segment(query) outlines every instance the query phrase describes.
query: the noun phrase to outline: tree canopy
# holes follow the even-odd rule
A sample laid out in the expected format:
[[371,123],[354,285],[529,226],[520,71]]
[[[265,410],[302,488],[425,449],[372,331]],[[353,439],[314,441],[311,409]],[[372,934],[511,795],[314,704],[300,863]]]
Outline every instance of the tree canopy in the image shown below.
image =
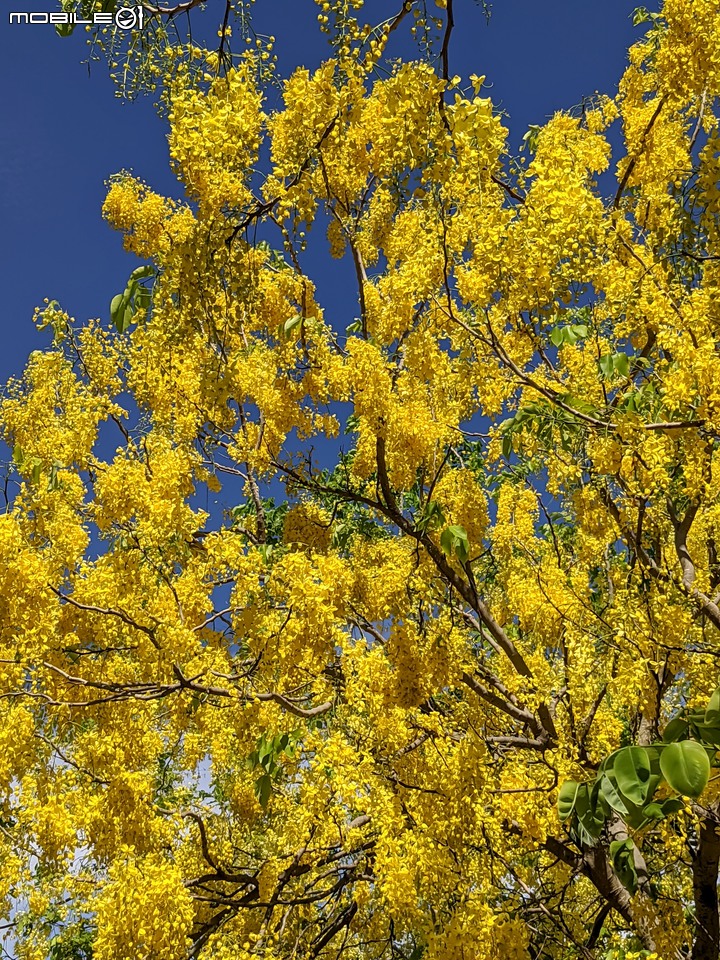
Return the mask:
[[[169,35],[176,12],[155,10],[153,39],[124,38],[135,75],[161,90],[169,122],[170,157],[186,196],[166,198],[123,170],[110,180],[103,214],[141,261],[105,319],[76,323],[57,301],[47,302],[34,318],[53,338],[4,390],[0,427],[11,452],[0,524],[0,887],[13,955],[20,960],[585,960],[718,960],[720,578],[720,304],[720,2],[667,0],[659,13],[637,12],[647,34],[632,49],[618,92],[557,114],[527,137],[523,160],[508,153],[508,132],[477,76],[466,82],[448,70],[453,0],[438,3],[437,24],[420,1],[408,0],[382,25],[364,24],[362,0],[327,0],[319,17],[334,46],[330,60],[283,80],[281,107],[267,110],[264,90],[274,80],[269,40],[229,53],[227,15],[218,51]],[[358,317],[345,330],[318,299],[304,253],[314,223],[335,258],[350,258],[357,281]],[[416,59],[388,60],[386,44],[403,29],[418,40]]]

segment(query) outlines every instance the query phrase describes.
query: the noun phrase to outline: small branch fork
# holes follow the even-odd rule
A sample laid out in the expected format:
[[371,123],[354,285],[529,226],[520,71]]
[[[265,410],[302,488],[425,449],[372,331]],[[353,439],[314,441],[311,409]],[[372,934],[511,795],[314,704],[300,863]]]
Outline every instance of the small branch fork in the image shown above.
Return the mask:
[[[407,535],[422,545],[445,582],[451,586],[473,612],[470,616],[476,630],[482,634],[493,649],[510,661],[518,675],[532,680],[532,673],[521,653],[478,594],[471,570],[466,566],[467,580],[453,567],[450,561],[425,531],[418,529],[413,522],[402,513],[391,487],[387,469],[385,443],[382,437],[378,437],[376,450],[379,492],[377,499],[327,486],[276,460],[274,466],[289,477],[296,485],[320,494],[330,494],[345,501],[361,503],[377,511]],[[521,738],[525,746],[541,750],[557,738],[554,721],[546,704],[539,705],[537,716],[510,697],[499,679],[489,672],[481,677],[501,695],[496,697],[480,680],[467,673],[463,675],[463,682],[488,703],[529,728],[535,735],[535,740]]]
[[[346,833],[368,825],[372,820],[367,814],[357,817],[343,828],[338,825],[340,839],[332,845],[313,852],[311,846],[313,835],[312,829],[306,843],[297,850],[282,857],[288,864],[280,873],[267,900],[260,900],[260,886],[258,878],[263,868],[261,864],[250,870],[235,866],[223,867],[211,851],[207,825],[200,814],[194,811],[184,811],[181,816],[195,824],[199,833],[201,852],[211,871],[185,881],[185,886],[196,901],[219,909],[205,922],[200,923],[192,935],[193,946],[189,957],[197,957],[210,936],[243,908],[263,911],[259,943],[268,935],[276,909],[282,909],[282,916],[274,929],[284,929],[293,910],[312,904],[339,901],[345,888],[358,882],[373,882],[374,878],[366,855],[372,851],[376,841],[369,839],[349,848],[345,842]],[[343,907],[329,911],[330,916],[312,940],[309,956],[316,957],[343,930],[347,932],[358,910],[357,904],[353,901]],[[312,853],[320,854],[314,859]]]
[[[231,247],[238,234],[247,228],[250,224],[266,215],[270,214],[281,200],[282,195],[278,194],[271,200],[258,203],[255,208],[248,213],[242,221],[235,226],[226,241],[226,246]],[[303,175],[309,168],[316,153],[322,146],[335,127],[340,117],[338,112],[327,125],[313,149],[307,156],[298,170],[288,183],[286,189],[290,189],[299,183]]]
[[[583,412],[565,402],[559,392],[538,382],[529,374],[520,369],[499,342],[496,335],[491,331],[489,337],[485,337],[453,313],[451,319],[472,337],[489,347],[501,362],[522,384],[538,393],[550,402],[579,421],[595,429],[611,434],[617,434],[617,427],[612,421],[599,419]],[[649,422],[642,424],[643,429],[650,431],[666,431],[684,429],[702,429],[708,422],[704,419],[691,419],[693,420]]]

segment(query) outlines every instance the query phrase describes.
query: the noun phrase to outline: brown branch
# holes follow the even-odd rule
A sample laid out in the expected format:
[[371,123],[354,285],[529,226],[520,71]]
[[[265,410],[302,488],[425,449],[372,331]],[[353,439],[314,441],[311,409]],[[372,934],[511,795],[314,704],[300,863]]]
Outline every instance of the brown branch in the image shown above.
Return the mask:
[[232,8],[232,0],[226,0],[225,11],[222,25],[220,31],[221,36],[218,51],[218,59],[217,70],[218,74],[223,63],[232,64],[232,56],[230,52],[225,50],[225,45],[228,34],[227,31],[230,13]]
[[449,82],[449,46],[452,33],[454,27],[453,0],[447,0],[446,15],[446,22],[441,51],[440,55],[441,63],[441,74],[442,78],[446,83]]
[[379,481],[384,500],[388,510],[393,517],[400,517],[400,512],[394,495],[390,486],[387,469],[386,456],[386,445],[384,437],[378,436],[376,443],[376,455]]
[[313,942],[311,954],[311,958],[317,957],[326,945],[336,936],[338,932],[344,928],[349,927],[358,909],[358,904],[353,900],[324,930]]
[[674,541],[676,554],[681,568],[682,580],[680,585],[684,592],[698,602],[701,610],[716,627],[720,630],[720,608],[717,603],[694,585],[696,573],[694,564],[687,547],[687,536],[699,508],[699,504],[695,503],[689,506],[683,518],[679,518],[671,501],[668,499],[668,511],[674,530]]
[[641,561],[644,567],[648,569],[651,575],[659,579],[666,579],[655,560],[647,553],[640,543],[636,541],[634,533],[628,525],[624,523],[619,509],[612,498],[609,491],[606,487],[601,487],[599,491],[602,500],[619,529],[626,542]]
[[311,708],[302,708],[298,706],[291,700],[281,694],[274,692],[268,693],[257,693],[253,694],[254,698],[261,701],[271,701],[277,703],[290,713],[300,718],[311,718],[319,716],[331,710],[333,705],[329,701]]
[[265,513],[258,485],[252,469],[249,463],[246,463],[248,484],[256,514],[257,526],[257,543],[264,544],[267,540],[267,525]]
[[368,281],[365,265],[361,254],[353,240],[348,235],[347,238],[352,256],[357,278],[358,290],[358,295],[361,317],[361,325],[363,337],[367,338],[368,333],[367,326],[367,316],[365,290],[365,286]]
[[48,584],[49,589],[64,602],[84,611],[96,613],[103,615],[116,617],[126,624],[146,634],[150,639],[154,647],[159,650],[160,647],[155,638],[155,629],[138,623],[122,610],[118,610],[111,608],[103,608],[78,602],[71,597],[64,594],[52,585]]
[[[511,735],[500,735],[496,736],[490,736],[485,738],[486,742],[500,746],[508,746],[523,749],[544,750],[548,747],[547,740],[543,740]],[[510,791],[501,791],[505,793]],[[533,791],[538,788],[533,788]],[[525,790],[520,792],[526,792]]]
[[[232,232],[226,241],[226,245],[230,247],[239,233],[246,228],[254,221],[271,212],[280,201],[282,195],[278,194],[272,200],[258,203],[256,207],[238,224],[234,227]],[[335,127],[340,115],[336,114],[326,127],[313,149],[307,156],[298,170],[289,182],[286,189],[290,189],[298,184],[303,175],[309,167],[315,152],[319,149]]]
[[141,6],[153,16],[166,16],[171,18],[183,13],[188,13],[189,11],[207,1],[208,0],[186,0],[172,7],[158,7],[144,1]]
[[706,106],[707,88],[705,87],[702,92],[700,107],[696,124],[689,143],[689,152],[692,152],[701,128]]
[[643,424],[644,429],[652,431],[658,431],[680,429],[698,428],[704,426],[707,420],[691,420],[689,421],[661,422]]
[[617,208],[628,181],[638,159],[645,145],[645,141],[656,121],[667,98],[667,94],[664,94],[660,99],[653,114],[650,119],[641,137],[638,149],[630,160],[626,168],[613,202],[613,208]]
[[540,730],[539,720],[527,709],[502,699],[494,694],[481,684],[477,679],[467,672],[463,672],[461,677],[462,682],[485,701],[519,722],[530,727],[537,734]]
[[700,818],[698,830],[698,846],[692,861],[692,870],[695,911],[695,937],[690,960],[717,960],[720,953],[720,927],[717,886],[720,863],[720,837],[716,834],[717,824],[713,819]]
[[[469,583],[465,582],[453,568],[445,555],[426,533],[421,533],[406,519],[398,509],[394,510],[387,504],[347,490],[340,490],[317,482],[306,477],[277,460],[273,460],[273,465],[303,488],[330,495],[352,502],[361,503],[383,514],[407,535],[412,537],[422,544],[444,578],[476,613],[496,646],[510,661],[517,672],[523,677],[532,677],[532,672],[515,645],[492,615],[488,607],[473,591]],[[554,728],[546,706],[544,712],[548,722],[546,729],[551,738],[555,736]]]
[[500,187],[513,199],[521,203],[525,203],[525,198],[516,190],[510,185],[492,173],[490,177],[493,183],[494,183]]
[[211,855],[209,851],[206,828],[203,819],[196,813],[189,811],[182,814],[184,819],[191,819],[197,824],[200,835],[202,852],[205,859],[217,872],[220,869],[216,861]]
[[581,854],[576,853],[563,842],[553,837],[547,837],[543,846],[554,856],[588,878],[610,906],[624,919],[630,928],[636,932],[644,947],[652,952],[656,949],[652,935],[645,924],[636,920],[633,913],[631,895],[622,884],[608,861],[604,847],[600,844],[586,850]]

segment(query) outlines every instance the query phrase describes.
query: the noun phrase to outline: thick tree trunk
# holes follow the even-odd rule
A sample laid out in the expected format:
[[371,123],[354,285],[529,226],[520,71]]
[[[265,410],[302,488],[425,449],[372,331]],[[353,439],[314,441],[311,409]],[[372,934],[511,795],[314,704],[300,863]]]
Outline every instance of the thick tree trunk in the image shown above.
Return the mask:
[[607,856],[607,852],[601,844],[585,850],[582,855],[574,853],[564,842],[552,837],[547,837],[545,844],[546,849],[563,861],[588,877],[610,907],[618,912],[626,922],[629,929],[634,931],[640,939],[645,949],[649,951],[655,951],[655,945],[651,929],[645,921],[638,918],[634,915],[631,895],[618,879]]
[[718,896],[717,887],[720,862],[720,838],[716,832],[717,822],[702,817],[699,821],[698,848],[692,864],[696,925],[695,938],[691,956],[693,960],[720,960],[720,920],[718,910]]

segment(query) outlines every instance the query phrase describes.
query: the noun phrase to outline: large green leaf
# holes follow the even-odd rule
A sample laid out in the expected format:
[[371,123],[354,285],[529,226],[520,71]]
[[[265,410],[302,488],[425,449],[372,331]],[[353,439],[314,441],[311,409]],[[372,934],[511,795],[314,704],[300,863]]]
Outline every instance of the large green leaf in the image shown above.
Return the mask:
[[689,740],[669,744],[663,751],[660,760],[661,770],[669,785],[680,794],[691,797],[698,797],[704,789],[707,783],[710,771],[710,762],[706,751],[699,743]]
[[644,747],[630,746],[621,749],[615,757],[613,764],[613,770],[620,792],[635,805],[642,805],[647,800],[650,786],[651,770],[650,757]]
[[576,817],[575,832],[580,842],[588,846],[593,846],[600,835],[605,821],[602,811],[597,810],[588,784],[582,783],[578,787],[575,803],[575,813]]
[[627,816],[629,811],[627,805],[613,783],[611,779],[607,774],[603,774],[599,780],[600,788],[602,795],[606,800],[610,807],[619,813],[623,816]]
[[131,324],[134,313],[131,303],[132,292],[126,289],[124,293],[116,295],[112,300],[110,306],[111,319],[118,332],[123,333],[128,329]]
[[154,276],[155,272],[155,268],[151,265],[147,264],[139,267],[132,271],[129,278],[129,282],[147,278]]
[[705,713],[705,723],[710,725],[717,726],[720,722],[720,688],[717,688],[711,696]]
[[624,747],[614,751],[601,761],[599,768],[599,773],[601,773],[612,769],[613,764],[616,757]]
[[670,743],[687,738],[689,727],[688,723],[684,718],[676,717],[668,723],[663,732],[662,738],[665,743]]
[[558,795],[557,805],[559,818],[562,822],[569,818],[573,812],[580,784],[574,781],[565,781],[561,786]]
[[696,723],[692,725],[696,731],[699,737],[704,743],[711,744],[716,747],[720,747],[720,725],[717,720],[713,723]]

